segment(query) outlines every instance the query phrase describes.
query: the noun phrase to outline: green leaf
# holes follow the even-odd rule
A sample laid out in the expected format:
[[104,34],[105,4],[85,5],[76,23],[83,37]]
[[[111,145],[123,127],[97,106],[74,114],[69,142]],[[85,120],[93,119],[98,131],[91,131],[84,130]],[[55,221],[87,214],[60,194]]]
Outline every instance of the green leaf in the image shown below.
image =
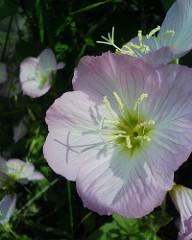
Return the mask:
[[39,31],[41,43],[43,43],[44,39],[44,25],[43,16],[43,12],[41,4],[41,1],[40,0],[36,0],[36,10],[37,16],[39,19]]
[[75,14],[87,11],[97,7],[106,3],[110,2],[110,0],[106,0],[106,1],[99,2],[88,6],[78,10],[71,13],[71,15],[75,15]]
[[15,13],[18,11],[18,6],[13,2],[15,1],[9,0],[1,0],[0,3],[0,19],[2,19]]
[[161,0],[163,6],[166,12],[169,10],[169,9],[173,4],[176,0]]
[[99,230],[94,233],[88,238],[85,240],[103,240],[112,239],[119,240],[117,239],[125,240],[123,239],[136,240],[160,240],[159,236],[157,236],[157,233],[161,227],[167,225],[172,219],[165,213],[160,212],[162,211],[157,211],[144,217],[139,219],[133,219],[121,217],[121,216],[116,214],[112,214],[113,220],[111,223],[107,223],[100,227]]

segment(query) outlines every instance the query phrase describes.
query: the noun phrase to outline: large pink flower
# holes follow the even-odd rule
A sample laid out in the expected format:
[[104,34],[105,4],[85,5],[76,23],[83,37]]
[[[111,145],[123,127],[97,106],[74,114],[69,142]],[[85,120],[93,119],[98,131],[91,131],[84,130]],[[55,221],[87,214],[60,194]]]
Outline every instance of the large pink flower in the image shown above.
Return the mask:
[[171,189],[173,184],[173,173],[189,156],[192,146],[192,97],[192,70],[186,67],[175,65],[164,66],[159,68],[152,67],[140,59],[120,54],[105,53],[101,56],[95,57],[83,57],[74,73],[73,83],[74,91],[65,93],[47,110],[46,121],[50,130],[44,146],[44,155],[50,166],[54,171],[70,180],[76,181],[78,193],[82,199],[85,206],[101,215],[116,213],[128,218],[136,218],[144,216],[162,203],[166,191]]

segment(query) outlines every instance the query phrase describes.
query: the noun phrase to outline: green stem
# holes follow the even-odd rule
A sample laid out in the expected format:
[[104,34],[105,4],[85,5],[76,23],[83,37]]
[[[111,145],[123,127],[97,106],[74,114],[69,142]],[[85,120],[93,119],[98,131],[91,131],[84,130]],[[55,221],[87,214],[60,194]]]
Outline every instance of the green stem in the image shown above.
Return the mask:
[[76,232],[82,223],[83,224],[92,214],[92,212],[89,212],[89,213],[85,215],[77,226],[74,232]]
[[73,234],[73,226],[74,228],[73,218],[72,205],[71,196],[71,192],[70,181],[67,181],[67,185],[68,195],[69,208],[70,220],[71,231]]
[[59,178],[57,178],[53,180],[49,185],[44,188],[37,194],[29,201],[19,210],[16,212],[16,216],[21,213],[24,209],[28,207],[37,199],[44,193],[52,186],[57,182],[58,182]]
[[4,46],[2,53],[1,60],[3,62],[5,55],[8,41],[10,32],[13,19],[13,15],[11,15],[8,27],[6,38]]

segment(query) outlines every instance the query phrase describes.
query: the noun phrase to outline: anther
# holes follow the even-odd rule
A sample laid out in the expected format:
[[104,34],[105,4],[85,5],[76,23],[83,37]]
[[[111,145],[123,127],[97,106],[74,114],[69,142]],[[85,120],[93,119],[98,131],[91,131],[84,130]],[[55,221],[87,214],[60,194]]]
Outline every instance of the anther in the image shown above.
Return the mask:
[[132,148],[130,136],[128,135],[126,138],[126,142],[127,148],[130,148],[128,149]]
[[155,121],[151,120],[147,121],[149,122],[143,122],[136,125],[135,130],[137,130],[142,127],[150,125],[154,125],[155,123]]
[[133,109],[135,111],[137,107],[143,100],[143,99],[148,97],[148,94],[143,94],[145,93],[141,94],[141,96],[139,98],[135,103]]
[[146,35],[147,39],[151,38],[154,34],[160,30],[160,26],[157,26],[156,28],[151,31],[150,32],[150,33]]
[[110,103],[107,98],[107,96],[104,96],[103,101],[106,105],[108,110],[112,117],[114,117],[114,115],[112,111],[112,109]]
[[145,135],[141,136],[134,137],[135,140],[145,140],[149,142],[150,140],[151,142],[151,138]]
[[122,103],[120,98],[116,92],[113,92],[113,94],[119,106],[119,108],[122,114],[124,113],[124,107],[123,103]]

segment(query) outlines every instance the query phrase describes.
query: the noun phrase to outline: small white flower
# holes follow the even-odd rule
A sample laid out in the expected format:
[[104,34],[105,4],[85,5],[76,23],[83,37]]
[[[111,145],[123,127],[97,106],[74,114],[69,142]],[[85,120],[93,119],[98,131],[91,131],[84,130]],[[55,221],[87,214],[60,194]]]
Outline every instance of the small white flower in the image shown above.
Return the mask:
[[50,89],[53,76],[53,75],[58,69],[62,69],[65,65],[63,62],[56,64],[56,59],[54,54],[52,50],[50,49],[45,49],[37,58],[29,57],[23,60],[20,66],[20,80],[22,89],[24,94],[28,95],[34,98],[39,97],[43,95]]

